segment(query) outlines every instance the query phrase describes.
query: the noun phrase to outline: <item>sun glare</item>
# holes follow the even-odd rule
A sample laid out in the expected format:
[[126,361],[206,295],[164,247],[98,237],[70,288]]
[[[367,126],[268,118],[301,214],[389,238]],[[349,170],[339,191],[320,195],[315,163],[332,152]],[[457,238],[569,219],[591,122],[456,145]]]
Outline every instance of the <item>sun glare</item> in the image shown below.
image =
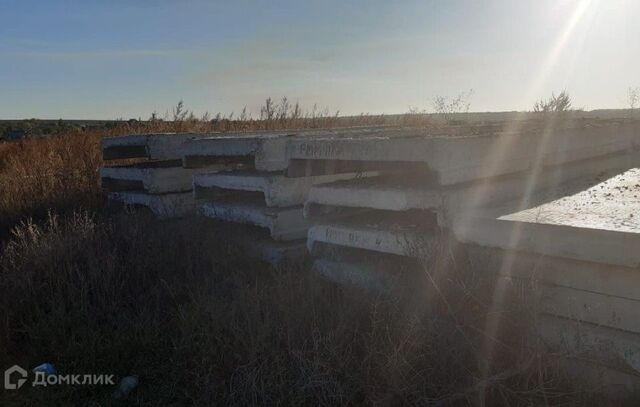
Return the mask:
[[[558,62],[567,52],[570,44],[580,48],[572,50],[578,55],[584,43],[588,27],[583,26],[592,22],[599,0],[580,0],[573,3],[573,9],[545,58],[540,65],[538,73],[529,86],[527,91],[523,96],[523,102],[530,103],[538,97],[544,85],[549,78]],[[499,313],[505,297],[507,286],[507,280],[499,278],[496,283],[491,308],[485,329],[486,335],[483,350],[485,364],[482,368],[482,380],[486,379],[491,365],[494,346],[494,341],[490,338],[495,338],[499,328]],[[522,197],[516,210],[524,209],[532,198],[532,192],[538,183],[543,164],[543,157],[546,152],[551,132],[550,128],[543,130],[542,140],[536,153],[535,166],[527,180],[525,192]],[[511,158],[511,151],[517,138],[515,137],[509,142],[496,145],[491,153],[486,158],[488,165],[498,169],[505,159]],[[514,256],[507,253],[503,258],[499,275],[508,277],[514,260]],[[511,247],[522,238],[520,228],[515,226],[510,237]],[[485,188],[474,197],[475,207],[487,198],[488,192]],[[507,128],[508,133],[517,133],[520,129],[521,121],[515,120]],[[581,30],[581,35],[576,39],[578,30]],[[483,397],[485,392],[479,392]]]

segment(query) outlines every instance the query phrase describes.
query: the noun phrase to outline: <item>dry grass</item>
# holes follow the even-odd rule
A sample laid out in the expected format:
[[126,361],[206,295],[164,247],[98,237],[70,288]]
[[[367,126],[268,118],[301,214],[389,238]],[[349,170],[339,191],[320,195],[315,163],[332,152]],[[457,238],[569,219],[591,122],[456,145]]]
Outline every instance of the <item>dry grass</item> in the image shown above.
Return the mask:
[[[138,214],[111,216],[102,209],[97,173],[101,163],[99,144],[102,135],[178,131],[219,131],[385,124],[406,125],[432,125],[418,114],[393,119],[365,116],[344,119],[322,113],[315,117],[300,117],[295,114],[278,115],[277,111],[264,120],[220,118],[204,121],[181,114],[176,121],[125,123],[103,132],[79,132],[0,146],[0,227],[14,232],[0,244],[0,367],[15,364],[34,366],[47,360],[55,363],[61,373],[112,373],[119,377],[137,373],[142,383],[129,402],[142,405],[371,404],[465,405],[485,397],[489,404],[523,405],[581,403],[590,395],[571,392],[542,356],[530,352],[524,314],[513,308],[503,316],[510,341],[501,341],[488,380],[480,381],[482,331],[488,300],[479,294],[490,291],[491,279],[476,275],[461,255],[444,245],[436,259],[425,263],[420,289],[400,299],[381,298],[361,291],[336,287],[303,269],[274,270],[262,264],[250,262],[226,243],[224,228],[196,221],[160,222]],[[109,387],[62,386],[46,388],[23,388],[20,392],[0,394],[1,404],[21,405],[111,403]]]
[[[444,291],[449,301],[456,296],[455,308],[448,308],[443,301],[431,302],[427,313],[425,291],[415,289],[413,296],[395,299],[337,287],[303,269],[276,270],[248,261],[223,242],[226,230],[197,221],[163,223],[141,216],[126,216],[105,221],[83,211],[64,219],[52,215],[44,225],[26,223],[16,229],[0,263],[0,346],[4,351],[0,363],[33,366],[45,361],[55,362],[60,373],[97,372],[140,375],[142,384],[129,401],[142,405],[370,404],[453,405],[473,403],[483,396],[492,404],[557,404],[568,400],[562,381],[545,367],[543,358],[526,352],[522,342],[527,330],[517,331],[521,325],[512,325],[511,339],[501,347],[490,379],[478,383],[480,358],[478,351],[480,336],[474,324],[481,324],[484,309],[475,298],[458,293],[453,285]],[[111,387],[60,386],[47,388],[25,388],[6,402],[50,403],[65,402],[76,405],[90,401],[109,403]],[[584,401],[583,395],[573,395],[573,401]],[[450,264],[448,272],[456,275]]]
[[62,211],[80,207],[95,208],[100,202],[98,172],[102,162],[99,145],[100,137],[96,134],[71,134],[45,139],[34,139],[16,143],[0,145],[0,235],[19,220],[28,216],[42,218],[50,208]]
[[18,222],[27,218],[43,219],[49,209],[63,212],[73,208],[97,209],[104,200],[100,191],[98,173],[102,163],[100,145],[101,137],[146,133],[183,132],[218,132],[341,127],[373,125],[431,125],[431,120],[421,115],[389,116],[373,116],[365,114],[352,117],[340,117],[315,108],[307,113],[302,113],[298,105],[290,105],[286,98],[277,103],[267,99],[262,117],[255,119],[245,114],[235,118],[231,115],[225,116],[219,114],[212,118],[208,113],[198,119],[180,104],[173,110],[173,115],[166,120],[153,120],[142,122],[122,122],[104,129],[87,131],[73,130],[48,138],[31,139],[15,143],[0,143],[0,239]]

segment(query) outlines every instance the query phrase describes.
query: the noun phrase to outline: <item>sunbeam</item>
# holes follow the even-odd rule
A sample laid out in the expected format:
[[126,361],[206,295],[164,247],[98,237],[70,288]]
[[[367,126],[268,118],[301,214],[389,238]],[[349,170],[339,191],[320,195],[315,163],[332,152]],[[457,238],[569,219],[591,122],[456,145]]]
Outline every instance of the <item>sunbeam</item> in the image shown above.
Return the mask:
[[[558,61],[565,53],[578,28],[584,20],[587,12],[596,6],[599,0],[581,0],[576,5],[574,10],[566,22],[555,43],[549,51],[547,56],[541,64],[537,75],[523,96],[523,101],[528,102],[534,100],[553,71]],[[527,178],[525,190],[516,209],[524,209],[530,201],[538,183],[539,176],[544,166],[544,157],[548,150],[548,145],[554,126],[552,119],[543,129],[540,141],[537,145],[537,151],[532,152],[535,156],[534,164]],[[516,144],[518,139],[517,135],[522,129],[525,120],[513,120],[504,128],[505,133],[514,135],[503,139],[509,141],[496,144],[486,158],[487,162],[495,170],[499,169],[506,159],[511,156],[511,151]],[[495,287],[485,328],[486,338],[495,337],[499,328],[499,314],[505,297],[506,279],[498,278]],[[490,339],[485,339],[482,349],[481,358],[481,381],[485,380],[490,372],[495,344]],[[471,201],[470,208],[477,208],[488,200],[488,187],[478,189]],[[507,252],[504,257],[499,272],[499,276],[508,276],[515,258]],[[509,239],[512,244],[520,240],[522,236],[520,228],[515,227]],[[484,404],[485,392],[480,392],[480,404]],[[579,43],[583,44],[586,36],[582,34]],[[588,27],[584,27],[585,33]]]

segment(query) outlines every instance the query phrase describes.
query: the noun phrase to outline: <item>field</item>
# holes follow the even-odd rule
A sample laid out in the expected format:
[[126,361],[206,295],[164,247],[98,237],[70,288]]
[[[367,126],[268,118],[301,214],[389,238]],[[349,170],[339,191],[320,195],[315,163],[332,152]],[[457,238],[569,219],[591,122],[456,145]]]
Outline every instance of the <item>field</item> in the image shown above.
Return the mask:
[[[226,226],[193,219],[159,222],[142,213],[120,213],[109,210],[99,186],[98,171],[101,165],[100,137],[163,131],[215,131],[384,124],[437,126],[430,117],[410,115],[392,118],[363,116],[345,119],[332,116],[301,117],[287,113],[260,120],[198,120],[185,117],[163,122],[125,123],[105,129],[70,130],[52,137],[0,144],[0,342],[0,366],[35,366],[46,361],[54,363],[60,373],[111,373],[119,377],[138,374],[141,383],[127,401],[135,405],[374,404],[464,405],[475,403],[514,405],[569,405],[595,402],[593,394],[560,374],[551,355],[531,351],[536,338],[528,331],[529,311],[516,303],[501,311],[503,336],[488,338],[494,345],[491,355],[481,351],[487,340],[484,328],[491,298],[485,298],[493,279],[478,275],[459,247],[443,238],[435,260],[423,263],[424,274],[414,289],[384,298],[358,289],[338,287],[302,269],[276,269],[248,260],[225,240]],[[0,393],[1,405],[89,405],[108,405],[114,403],[110,386],[27,387],[13,393]]]

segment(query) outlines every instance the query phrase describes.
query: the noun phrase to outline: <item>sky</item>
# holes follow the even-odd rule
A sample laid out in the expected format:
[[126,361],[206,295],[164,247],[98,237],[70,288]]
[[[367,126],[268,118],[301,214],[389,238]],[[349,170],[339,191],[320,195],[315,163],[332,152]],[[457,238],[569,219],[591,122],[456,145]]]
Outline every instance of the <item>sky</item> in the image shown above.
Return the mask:
[[640,85],[640,0],[408,0],[404,1],[298,0],[172,1],[156,0],[64,1],[0,0],[0,119],[43,118],[87,119],[148,118],[153,111],[161,116],[180,100],[196,114],[207,112],[239,113],[244,106],[255,114],[266,97],[285,97],[309,110],[314,105],[344,114],[406,113],[410,107],[431,111],[435,96],[451,97],[472,90],[471,111],[530,110],[536,100],[566,89],[578,108],[627,108],[627,89]]

